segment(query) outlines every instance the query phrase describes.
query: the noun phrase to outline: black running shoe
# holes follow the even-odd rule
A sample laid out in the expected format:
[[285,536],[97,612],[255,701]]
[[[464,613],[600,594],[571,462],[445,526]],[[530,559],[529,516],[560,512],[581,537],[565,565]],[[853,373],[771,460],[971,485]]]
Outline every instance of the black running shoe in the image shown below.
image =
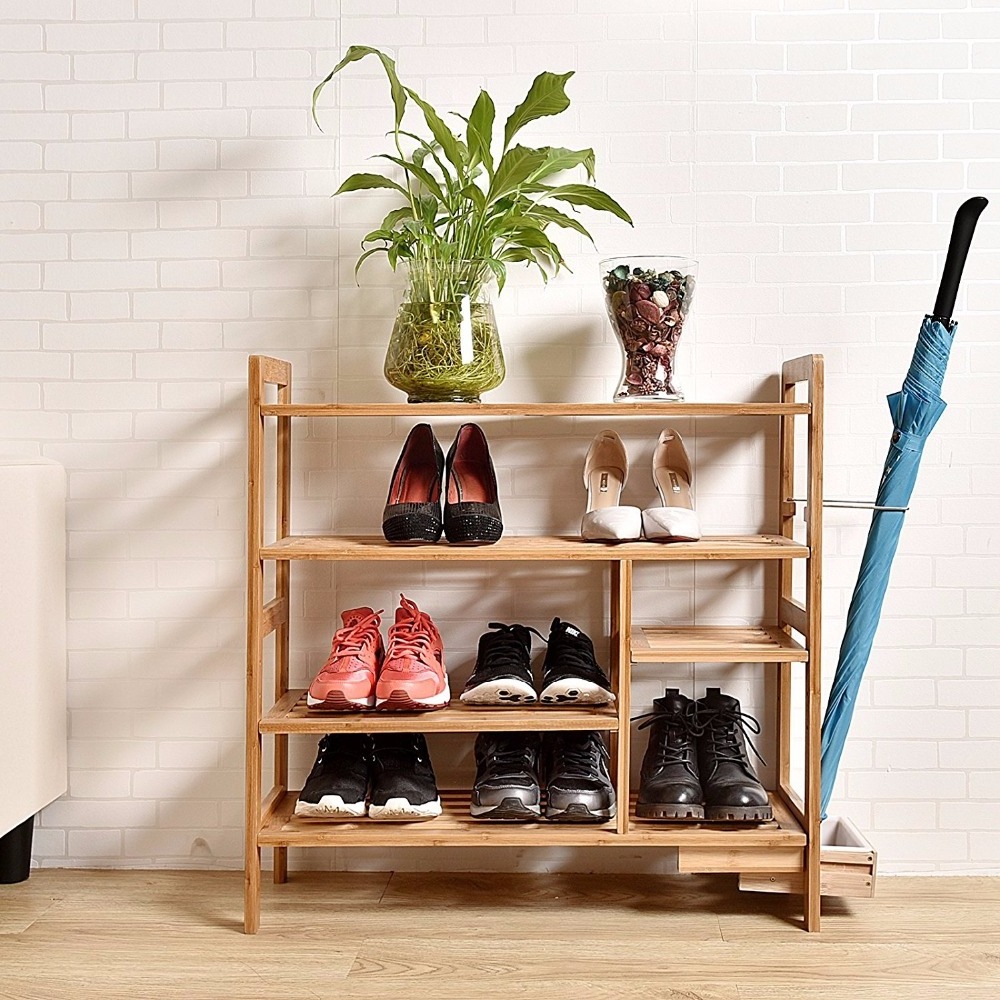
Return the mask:
[[508,625],[492,621],[488,627],[498,631],[486,632],[480,637],[475,668],[459,698],[466,704],[490,705],[515,704],[531,704],[537,700],[530,661],[532,633],[543,638],[535,629],[518,624]]
[[538,819],[541,814],[541,795],[538,774],[538,761],[540,745],[539,734],[531,732],[481,733],[474,742],[477,772],[470,805],[471,815],[478,819],[527,821]]
[[369,773],[371,737],[361,734],[328,734],[320,740],[316,759],[310,774],[300,794],[294,810],[296,816],[324,818],[361,818],[365,813]]
[[592,641],[587,635],[575,626],[556,617],[552,622],[543,669],[540,697],[542,703],[548,705],[576,704],[597,705],[613,704],[615,700],[607,675],[597,662]]
[[546,819],[559,821],[602,822],[616,816],[615,794],[609,773],[610,754],[600,733],[592,732],[566,732],[546,734],[543,745],[542,759],[547,788]]
[[425,738],[422,734],[402,733],[398,734],[378,734],[373,737],[372,762],[372,778],[369,815],[372,820],[400,820],[405,821],[432,818],[441,815],[442,808]]

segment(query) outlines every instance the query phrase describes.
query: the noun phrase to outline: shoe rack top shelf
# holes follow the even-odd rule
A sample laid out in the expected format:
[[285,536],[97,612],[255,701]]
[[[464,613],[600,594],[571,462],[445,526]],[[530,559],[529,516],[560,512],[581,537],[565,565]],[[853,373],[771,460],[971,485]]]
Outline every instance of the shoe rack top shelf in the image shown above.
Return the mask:
[[[788,848],[790,870],[801,871],[801,851],[805,843],[805,834],[777,796],[772,796],[774,822],[752,826],[701,823],[665,824],[633,819],[627,834],[617,833],[615,823],[595,824],[540,822],[511,824],[473,819],[469,812],[469,791],[441,791],[442,815],[430,821],[398,822],[373,821],[367,818],[343,822],[298,818],[293,815],[298,792],[286,792],[260,826],[257,839],[260,846],[450,846],[639,846],[707,849],[713,853],[760,849]],[[784,868],[781,859],[772,854],[767,860],[771,871]]]
[[475,417],[532,416],[552,417],[601,416],[627,417],[636,415],[666,417],[718,416],[722,417],[809,414],[810,404],[802,402],[682,402],[565,403],[436,403],[336,404],[304,404],[282,403],[260,405],[262,414],[273,416],[336,417],[387,417],[402,416],[418,418],[429,416]]
[[571,708],[534,706],[472,707],[463,704],[456,697],[447,708],[430,712],[371,712],[313,713],[307,709],[304,689],[292,690],[285,695],[260,720],[260,733],[307,733],[322,735],[331,732],[350,733],[411,732],[562,731],[618,730],[618,717],[614,708]]
[[680,542],[665,544],[650,542],[634,542],[611,544],[584,541],[578,537],[504,535],[497,543],[480,546],[451,545],[446,542],[409,546],[388,543],[382,536],[348,536],[292,535],[280,538],[260,548],[260,558],[279,560],[399,561],[404,560],[442,561],[447,560],[480,561],[585,561],[614,562],[622,560],[682,561],[695,560],[748,560],[806,558],[810,552],[806,546],[784,536],[759,534],[744,536],[706,536],[697,542]]

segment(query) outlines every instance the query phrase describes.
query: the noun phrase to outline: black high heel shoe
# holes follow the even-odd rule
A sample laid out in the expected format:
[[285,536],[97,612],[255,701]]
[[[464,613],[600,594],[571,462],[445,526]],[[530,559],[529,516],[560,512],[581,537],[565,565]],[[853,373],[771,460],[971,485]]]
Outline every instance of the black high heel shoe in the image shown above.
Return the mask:
[[495,472],[484,433],[480,427],[472,422],[460,426],[446,459],[447,487],[444,509],[444,533],[451,544],[467,545],[491,544],[499,540],[503,530]]
[[390,542],[400,544],[415,544],[438,541],[442,533],[441,497],[444,462],[442,451],[430,425],[422,422],[411,429],[395,466],[382,519],[383,536]]

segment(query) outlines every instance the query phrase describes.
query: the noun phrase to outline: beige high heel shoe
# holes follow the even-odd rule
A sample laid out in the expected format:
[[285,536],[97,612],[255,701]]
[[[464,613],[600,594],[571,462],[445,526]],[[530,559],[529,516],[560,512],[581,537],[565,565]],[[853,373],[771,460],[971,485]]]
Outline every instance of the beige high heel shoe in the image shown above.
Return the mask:
[[620,505],[621,494],[628,477],[628,461],[624,445],[618,434],[606,429],[596,435],[587,453],[584,470],[584,484],[587,490],[587,510],[582,520],[581,533],[584,540],[605,541],[625,541],[638,540],[643,532],[640,508]]
[[660,506],[647,508],[642,512],[643,531],[647,539],[664,542],[695,541],[701,539],[701,529],[698,516],[694,508],[691,464],[683,441],[678,433],[670,428],[665,428],[660,435],[652,458],[652,475],[660,500]]

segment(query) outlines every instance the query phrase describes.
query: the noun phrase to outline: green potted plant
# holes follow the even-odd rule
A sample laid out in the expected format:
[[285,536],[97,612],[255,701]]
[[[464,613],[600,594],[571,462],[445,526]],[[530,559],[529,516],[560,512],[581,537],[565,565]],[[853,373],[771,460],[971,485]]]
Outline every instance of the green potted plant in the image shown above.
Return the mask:
[[[546,281],[567,264],[547,231],[550,226],[572,230],[594,240],[574,214],[578,206],[609,213],[631,224],[630,216],[615,200],[594,185],[594,150],[513,144],[514,136],[531,121],[563,112],[571,105],[564,86],[572,74],[539,73],[522,102],[507,117],[500,137],[494,100],[482,89],[468,115],[455,115],[465,124],[455,133],[428,102],[398,80],[394,60],[376,48],[354,45],[313,91],[313,119],[322,90],[344,67],[370,55],[379,58],[388,79],[394,108],[393,151],[377,156],[395,166],[394,176],[357,172],[345,180],[334,194],[382,188],[399,193],[402,203],[387,214],[378,227],[365,235],[355,271],[373,254],[384,253],[394,271],[401,262],[408,268],[408,292],[396,318],[385,362],[385,376],[391,384],[407,393],[409,401],[479,401],[480,393],[498,386],[506,374],[489,291],[493,280],[501,291],[510,262],[536,267]],[[421,114],[427,134],[421,135],[402,126],[411,103]],[[586,182],[563,183],[555,176],[582,167]]]

